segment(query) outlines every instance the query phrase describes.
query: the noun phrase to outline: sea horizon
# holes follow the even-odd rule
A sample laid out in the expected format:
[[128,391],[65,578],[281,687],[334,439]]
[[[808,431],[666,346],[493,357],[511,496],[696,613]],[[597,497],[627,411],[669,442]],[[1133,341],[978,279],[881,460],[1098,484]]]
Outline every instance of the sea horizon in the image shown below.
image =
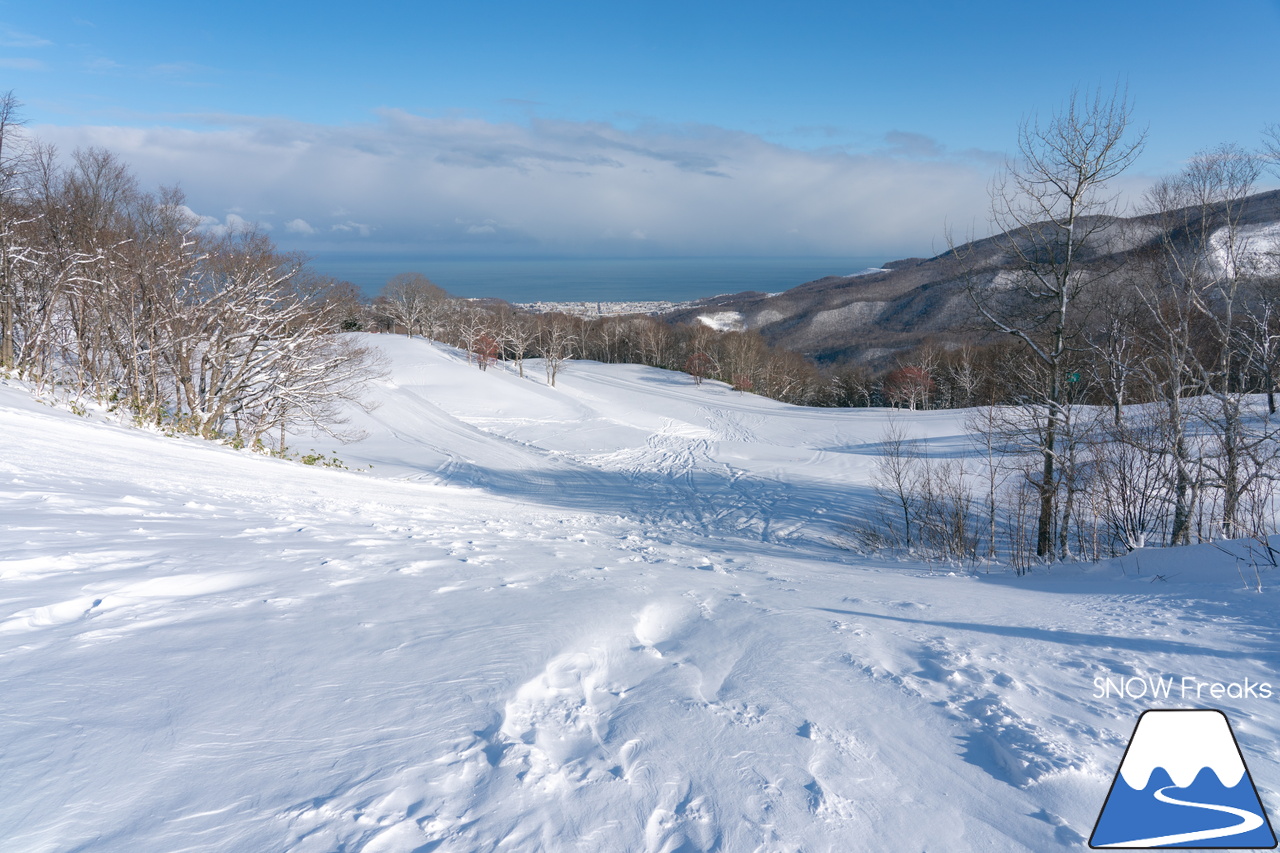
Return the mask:
[[320,252],[312,254],[310,265],[315,271],[356,284],[366,296],[376,296],[392,276],[406,272],[419,272],[454,296],[502,299],[509,302],[573,302],[662,301],[681,302],[741,291],[779,292],[825,276],[855,274],[896,259],[894,255],[818,257],[721,257],[621,258],[577,257],[478,258]]

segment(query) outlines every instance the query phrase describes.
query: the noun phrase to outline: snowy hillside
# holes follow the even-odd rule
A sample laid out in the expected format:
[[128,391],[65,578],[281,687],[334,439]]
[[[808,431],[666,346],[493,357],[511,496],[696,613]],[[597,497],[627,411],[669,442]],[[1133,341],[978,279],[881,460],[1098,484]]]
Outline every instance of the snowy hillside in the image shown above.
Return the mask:
[[[1280,652],[1274,629],[1275,593],[1244,592],[1234,563],[1209,546],[1021,578],[864,557],[849,549],[849,524],[870,517],[870,479],[888,415],[882,410],[804,410],[650,368],[574,363],[548,389],[533,362],[525,380],[500,365],[481,373],[451,349],[390,336],[370,339],[390,357],[393,372],[369,391],[379,407],[351,419],[368,437],[349,445],[301,436],[294,445],[338,454],[351,471],[315,468],[134,429],[43,405],[14,383],[0,388],[0,837],[5,851],[641,851],[1082,850],[1139,713],[1149,707],[1219,707],[1228,714],[1264,804],[1280,805]],[[967,453],[959,412],[917,414],[907,427],[937,454]],[[1095,678],[1134,687],[1149,677],[1192,679],[1192,694],[1162,698],[1102,695]],[[1272,694],[1212,697],[1209,683],[1235,684],[1270,682]]]

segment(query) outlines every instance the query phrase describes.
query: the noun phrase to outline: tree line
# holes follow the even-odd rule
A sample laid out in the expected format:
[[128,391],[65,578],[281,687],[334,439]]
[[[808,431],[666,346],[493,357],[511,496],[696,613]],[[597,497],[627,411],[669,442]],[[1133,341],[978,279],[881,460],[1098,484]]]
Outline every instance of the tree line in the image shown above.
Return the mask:
[[[997,269],[966,269],[976,319],[1003,338],[994,361],[964,348],[943,353],[930,347],[909,356],[883,383],[912,409],[950,403],[975,405],[969,426],[986,450],[987,464],[975,470],[987,506],[960,511],[957,482],[967,472],[926,460],[903,435],[889,436],[879,484],[896,544],[927,544],[944,553],[995,552],[997,540],[1016,565],[1130,551],[1148,544],[1172,545],[1254,536],[1271,566],[1280,561],[1265,537],[1275,532],[1276,482],[1280,475],[1280,429],[1275,398],[1280,356],[1280,257],[1274,216],[1249,219],[1263,169],[1280,161],[1280,134],[1272,127],[1260,151],[1228,143],[1194,155],[1180,173],[1157,182],[1140,200],[1136,216],[1123,218],[1113,182],[1142,151],[1143,134],[1134,130],[1131,107],[1123,93],[1074,95],[1048,122],[1026,121],[1019,131],[1019,155],[992,184],[992,216],[1003,251]],[[951,248],[964,263],[964,245]]]
[[929,460],[905,431],[886,437],[879,487],[887,512],[868,528],[881,543],[925,548],[948,557],[1004,555],[1020,569],[1050,561],[1121,553],[1152,544],[1176,545],[1253,535],[1273,562],[1280,558],[1265,542],[1276,518],[1275,484],[1280,474],[1280,435],[1275,386],[1280,374],[1280,260],[1275,233],[1255,227],[1247,215],[1264,168],[1280,160],[1280,135],[1272,128],[1261,151],[1228,144],[1195,154],[1181,173],[1157,182],[1126,218],[1114,182],[1138,158],[1145,140],[1133,127],[1132,108],[1124,93],[1075,94],[1045,123],[1030,118],[1019,130],[1018,154],[992,184],[992,220],[1003,251],[992,267],[969,266],[965,246],[952,246],[974,308],[970,334],[929,344],[901,356],[897,367],[877,373],[857,364],[818,365],[795,353],[771,347],[756,332],[719,331],[698,323],[678,326],[642,316],[585,319],[556,314],[530,315],[501,304],[452,299],[420,275],[395,279],[372,307],[376,322],[458,345],[483,369],[493,360],[541,357],[550,384],[569,357],[670,368],[798,405],[970,409],[969,426],[985,458],[980,464]]
[[1263,169],[1280,161],[1280,133],[1273,127],[1257,152],[1230,143],[1200,153],[1145,193],[1134,216],[1124,217],[1114,186],[1144,146],[1125,95],[1074,95],[1045,123],[1029,118],[1018,131],[1018,155],[992,184],[992,218],[1003,253],[993,267],[967,266],[965,245],[950,248],[966,280],[975,324],[991,334],[938,341],[901,356],[897,367],[877,374],[858,364],[818,365],[801,355],[771,346],[755,331],[721,331],[701,323],[674,325],[652,316],[582,317],[524,312],[502,302],[454,298],[417,273],[398,275],[370,302],[352,285],[315,274],[299,256],[279,252],[260,231],[204,230],[176,188],[145,192],[116,156],[100,149],[76,150],[69,159],[25,134],[13,93],[0,97],[0,370],[126,409],[140,421],[281,452],[289,429],[303,425],[339,431],[341,410],[380,369],[377,358],[341,331],[397,331],[456,345],[482,371],[502,359],[524,376],[526,359],[537,358],[550,386],[572,358],[652,365],[803,406],[964,407],[988,462],[972,466],[929,462],[906,435],[888,437],[880,487],[891,513],[878,528],[895,543],[953,555],[1006,554],[1019,565],[1226,537],[1265,536],[1273,530],[1280,449],[1276,388],[1280,375],[1280,259],[1276,234],[1249,217]]
[[394,277],[367,308],[368,328],[424,337],[458,347],[481,370],[497,360],[509,361],[523,377],[527,358],[540,358],[547,382],[552,386],[567,361],[577,358],[603,362],[638,364],[684,372],[697,384],[707,379],[722,381],[743,392],[749,391],[797,405],[824,406],[850,405],[849,386],[797,353],[770,346],[754,331],[719,331],[701,323],[674,325],[651,315],[629,315],[585,318],[556,312],[535,313],[519,310],[501,301],[454,298],[421,274],[407,273]]
[[311,273],[301,257],[279,253],[265,235],[252,229],[219,234],[204,232],[175,187],[147,193],[114,154],[98,148],[75,151],[68,160],[24,132],[15,96],[0,95],[0,370],[81,398],[92,397],[132,413],[140,421],[282,453],[288,428],[301,425],[338,429],[342,404],[359,400],[358,389],[380,368],[370,353],[337,332],[350,327],[354,287]]

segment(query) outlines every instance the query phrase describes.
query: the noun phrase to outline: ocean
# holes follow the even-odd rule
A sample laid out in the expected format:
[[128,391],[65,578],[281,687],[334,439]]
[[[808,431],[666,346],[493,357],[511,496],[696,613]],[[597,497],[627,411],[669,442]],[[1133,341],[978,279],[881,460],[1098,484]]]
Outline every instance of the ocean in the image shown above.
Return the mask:
[[511,302],[558,301],[684,301],[747,290],[778,292],[824,276],[853,274],[894,259],[888,256],[813,258],[482,258],[469,259],[323,252],[314,254],[310,265],[318,272],[356,283],[367,296],[377,295],[390,277],[402,272],[419,272],[453,295],[467,297],[495,297]]

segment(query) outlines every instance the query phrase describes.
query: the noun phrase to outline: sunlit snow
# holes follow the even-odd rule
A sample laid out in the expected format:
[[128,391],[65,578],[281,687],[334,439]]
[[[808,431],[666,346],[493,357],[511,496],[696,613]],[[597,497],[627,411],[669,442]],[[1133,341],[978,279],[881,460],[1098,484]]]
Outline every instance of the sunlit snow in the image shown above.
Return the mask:
[[[1148,707],[1221,707],[1229,716],[1265,804],[1280,786],[1276,698],[1146,698],[1100,692],[1097,681],[1183,675],[1211,683],[1279,682],[1273,591],[1245,592],[1233,558],[1208,545],[1172,552],[1153,549],[1095,568],[1067,565],[1019,579],[995,566],[934,564],[856,552],[851,527],[872,518],[870,481],[889,416],[885,411],[801,409],[652,368],[571,362],[551,389],[531,362],[524,380],[502,364],[481,373],[453,349],[384,335],[370,340],[392,359],[392,373],[368,389],[378,408],[351,421],[368,436],[345,447],[323,437],[295,436],[295,448],[336,454],[352,471],[316,468],[120,425],[95,408],[85,418],[38,401],[19,383],[0,384],[0,537],[0,837],[5,851],[632,851],[1076,851],[1084,846],[1138,715]],[[937,456],[970,454],[961,412],[903,413],[903,424]]]

